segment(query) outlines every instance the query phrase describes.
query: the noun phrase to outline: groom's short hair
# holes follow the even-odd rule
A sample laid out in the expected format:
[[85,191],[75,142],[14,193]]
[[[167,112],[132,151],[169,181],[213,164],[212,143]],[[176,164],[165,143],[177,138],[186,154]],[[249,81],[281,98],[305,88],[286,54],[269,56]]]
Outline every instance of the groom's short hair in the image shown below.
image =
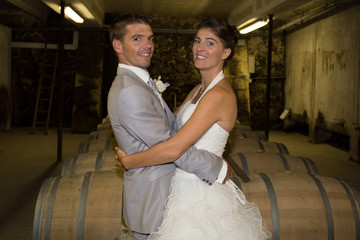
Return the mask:
[[122,40],[126,33],[126,26],[130,24],[143,24],[150,25],[151,21],[149,17],[141,15],[135,14],[125,14],[127,15],[123,15],[119,18],[111,25],[110,32],[110,38],[111,42],[115,39]]

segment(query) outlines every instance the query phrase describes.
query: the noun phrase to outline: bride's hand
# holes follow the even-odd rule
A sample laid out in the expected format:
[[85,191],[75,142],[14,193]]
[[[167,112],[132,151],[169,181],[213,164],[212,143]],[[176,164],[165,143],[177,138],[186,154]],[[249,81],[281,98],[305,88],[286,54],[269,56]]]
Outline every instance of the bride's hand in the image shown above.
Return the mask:
[[122,167],[126,170],[127,170],[126,166],[124,164],[123,159],[127,156],[125,152],[121,149],[119,147],[115,147],[116,155],[115,153],[116,164]]
[[225,184],[228,179],[230,178],[231,174],[231,168],[230,164],[226,161],[225,161],[227,165],[227,173],[225,178],[223,182],[221,183],[224,184]]

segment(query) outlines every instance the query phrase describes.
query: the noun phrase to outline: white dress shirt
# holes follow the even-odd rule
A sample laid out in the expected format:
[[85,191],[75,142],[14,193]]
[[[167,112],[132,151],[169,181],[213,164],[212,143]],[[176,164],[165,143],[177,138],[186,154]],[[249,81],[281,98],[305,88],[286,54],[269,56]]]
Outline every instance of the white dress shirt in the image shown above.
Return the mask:
[[147,84],[148,79],[149,81],[150,76],[149,72],[137,67],[124,64],[120,64],[119,62],[118,66],[121,68],[122,68],[132,71],[134,73],[140,78]]

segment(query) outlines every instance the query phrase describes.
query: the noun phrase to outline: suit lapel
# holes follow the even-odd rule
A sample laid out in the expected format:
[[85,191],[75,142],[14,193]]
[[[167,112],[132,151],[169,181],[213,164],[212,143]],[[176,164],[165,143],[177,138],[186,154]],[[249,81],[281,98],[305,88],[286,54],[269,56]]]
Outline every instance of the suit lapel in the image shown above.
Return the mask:
[[164,103],[164,110],[167,116],[169,123],[173,123],[175,120],[175,116],[168,106],[164,100],[162,100]]
[[[137,75],[133,72],[129,70],[118,67],[117,70],[117,74],[120,75],[125,75],[133,80],[138,84],[147,90],[153,97],[157,99],[157,103],[158,103],[157,107],[159,110],[159,111],[164,117],[168,122],[168,123],[170,126],[173,121],[172,117],[173,113],[171,111],[168,107],[166,103],[163,99],[160,100],[158,96],[154,93],[153,89],[152,89]],[[159,101],[163,101],[164,105],[164,107],[163,109],[161,102]]]

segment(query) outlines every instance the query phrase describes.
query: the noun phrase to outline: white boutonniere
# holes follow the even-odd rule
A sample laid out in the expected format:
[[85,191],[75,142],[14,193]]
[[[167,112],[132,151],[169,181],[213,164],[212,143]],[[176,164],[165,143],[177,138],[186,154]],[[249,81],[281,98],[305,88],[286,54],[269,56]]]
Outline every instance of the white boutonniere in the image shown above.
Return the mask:
[[170,84],[168,82],[164,83],[161,81],[161,76],[159,76],[155,83],[157,91],[161,94],[166,90],[166,88],[170,86]]

